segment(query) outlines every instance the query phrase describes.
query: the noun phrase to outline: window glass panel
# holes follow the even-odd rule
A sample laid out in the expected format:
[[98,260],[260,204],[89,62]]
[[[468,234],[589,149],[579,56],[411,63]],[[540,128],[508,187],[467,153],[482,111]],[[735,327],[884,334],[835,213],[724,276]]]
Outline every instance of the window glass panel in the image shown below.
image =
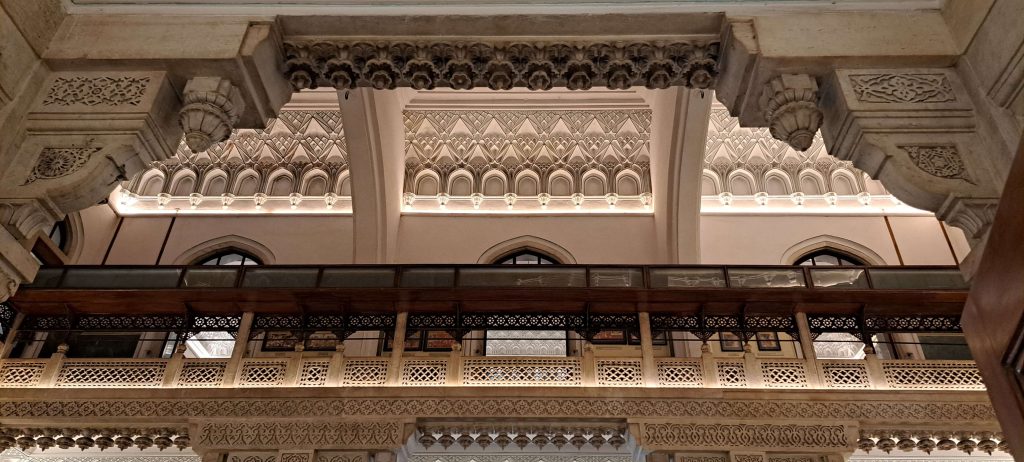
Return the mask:
[[558,264],[558,261],[551,257],[542,253],[531,250],[523,250],[502,258],[494,263],[501,264],[536,265],[537,264]]
[[712,268],[650,268],[650,284],[651,288],[723,288],[726,286],[723,270]]
[[450,287],[454,286],[455,274],[454,268],[410,268],[402,271],[401,276],[401,287]]
[[829,265],[834,266],[839,264],[839,258],[833,255],[820,255],[813,258],[815,266]]
[[730,285],[734,288],[776,288],[805,287],[805,282],[802,270],[796,269],[756,268],[742,269],[744,268],[729,268]]
[[221,265],[230,266],[253,265],[261,265],[260,260],[249,254],[233,249],[229,249],[207,257],[195,263],[197,265]]
[[242,287],[281,288],[304,287],[315,287],[317,279],[318,271],[316,268],[280,268],[262,267],[258,268],[247,269],[242,283]]
[[969,360],[973,359],[971,355],[964,336],[960,335],[930,335],[918,334],[918,340],[925,359],[936,360]]
[[814,268],[810,270],[811,277],[815,288],[842,288],[847,289],[851,288],[860,289],[865,289],[869,288],[865,270],[861,269],[836,269]]
[[967,289],[968,285],[964,280],[960,271],[956,269],[904,269],[869,269],[874,289],[914,289],[918,290],[933,289]]
[[206,287],[215,288],[234,287],[239,270],[232,268],[194,268],[186,271],[183,283],[183,287],[199,288]]
[[805,255],[797,260],[793,265],[809,266],[864,266],[864,263],[857,258],[842,252],[829,248],[824,248]]
[[320,283],[320,287],[332,287],[336,288],[349,287],[393,287],[394,283],[395,273],[394,269],[386,268],[325,268]]
[[586,287],[586,272],[585,268],[560,267],[556,266],[542,267],[538,266],[533,267],[513,268],[460,268],[460,287]]
[[643,287],[643,274],[641,268],[592,268],[590,271],[590,287]]
[[73,288],[176,288],[182,269],[174,268],[133,268],[129,269],[113,268],[92,269],[86,268],[68,268],[62,287]]

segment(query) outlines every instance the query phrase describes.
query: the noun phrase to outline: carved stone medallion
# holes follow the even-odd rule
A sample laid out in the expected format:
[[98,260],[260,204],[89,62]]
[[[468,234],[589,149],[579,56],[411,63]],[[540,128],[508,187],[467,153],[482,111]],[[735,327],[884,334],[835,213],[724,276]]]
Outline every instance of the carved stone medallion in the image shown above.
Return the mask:
[[956,146],[950,145],[942,146],[899,146],[899,148],[906,152],[917,167],[923,171],[933,176],[946,179],[960,179],[972,184],[976,184],[970,176],[965,164]]
[[101,148],[45,148],[40,154],[35,166],[23,185],[29,184],[41,179],[53,179],[63,177],[71,174],[83,167],[89,160],[94,153],[99,152]]
[[868,74],[850,75],[849,78],[853,86],[853,90],[859,101],[874,103],[939,103],[955,101],[956,98],[949,80],[945,74]]

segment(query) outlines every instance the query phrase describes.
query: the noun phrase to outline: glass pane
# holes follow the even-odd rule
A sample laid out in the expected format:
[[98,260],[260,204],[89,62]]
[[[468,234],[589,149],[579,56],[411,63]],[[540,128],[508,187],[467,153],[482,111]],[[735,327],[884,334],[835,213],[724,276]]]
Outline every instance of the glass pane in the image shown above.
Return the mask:
[[715,268],[652,268],[650,271],[650,288],[725,288],[725,278],[722,270]]
[[802,270],[796,269],[756,268],[742,269],[744,268],[729,268],[730,285],[734,288],[777,288],[804,287],[805,283]]
[[227,254],[220,256],[218,264],[221,265],[241,265],[245,257],[241,255],[237,254]]
[[323,272],[320,287],[344,288],[349,287],[394,287],[395,270],[391,268],[326,268]]
[[316,287],[318,269],[314,268],[271,268],[263,267],[261,268],[251,268],[247,269],[243,279],[242,287],[281,288],[287,288]]
[[816,266],[834,266],[839,265],[839,260],[836,256],[830,255],[819,255],[814,258],[814,262]]
[[88,269],[82,268],[68,268],[62,287],[71,288],[176,288],[182,270],[178,268],[130,268],[126,269],[118,268]]
[[460,270],[460,287],[586,287],[586,270],[582,268],[571,268],[552,266],[542,266],[538,265],[534,267],[464,268]]
[[932,335],[918,334],[918,341],[925,357],[920,359],[944,360],[969,360],[973,359],[971,355],[964,336],[960,335]]
[[529,254],[523,254],[525,255],[520,255],[516,257],[516,264],[539,264],[538,256]]
[[873,287],[877,289],[915,289],[919,290],[936,289],[965,289],[969,288],[958,269],[907,269],[869,269]]
[[817,268],[810,270],[813,283],[816,288],[845,288],[866,289],[869,287],[864,269],[823,269]]
[[590,271],[590,287],[643,287],[643,277],[641,268],[592,268]]
[[197,288],[208,287],[217,287],[221,288],[228,287],[234,287],[237,278],[238,270],[233,268],[193,268],[187,270],[184,278],[183,287]]
[[42,288],[49,288],[56,287],[60,279],[63,269],[61,268],[40,268],[35,278],[31,284],[26,284],[25,287]]
[[401,287],[450,287],[454,286],[455,276],[455,272],[454,268],[410,268],[402,271],[401,276]]
[[850,333],[829,332],[820,334],[817,338],[813,340],[813,346],[817,358],[824,359],[863,359],[865,344]]
[[519,330],[486,330],[485,356],[566,356],[567,352],[566,331],[541,331]]

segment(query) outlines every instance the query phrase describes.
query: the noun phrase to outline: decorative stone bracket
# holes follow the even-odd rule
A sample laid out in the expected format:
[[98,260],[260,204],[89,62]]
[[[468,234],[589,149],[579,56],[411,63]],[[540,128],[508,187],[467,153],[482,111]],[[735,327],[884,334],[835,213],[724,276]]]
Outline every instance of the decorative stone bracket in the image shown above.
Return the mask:
[[785,142],[798,151],[807,151],[813,143],[816,134],[821,125],[823,116],[821,110],[817,108],[818,98],[818,87],[814,77],[804,74],[784,74],[769,81],[764,87],[761,98],[761,106],[765,112],[764,117],[768,121],[770,132],[774,138]]
[[598,85],[617,90],[641,85],[653,89],[680,86],[702,89],[713,87],[718,73],[718,42],[680,41],[615,43],[599,42],[492,43],[482,42],[370,42],[291,41],[285,43],[287,76],[296,90],[329,86],[339,89],[366,87],[381,89],[408,87],[421,90],[442,87],[465,89],[484,87],[496,90],[524,87],[534,90],[548,90],[554,87],[566,87],[573,90],[586,90]]
[[184,105],[179,114],[179,123],[184,133],[185,143],[193,153],[205,152],[213,145],[228,139],[245,106],[239,91],[229,80],[218,77],[195,77],[188,82],[184,91]]

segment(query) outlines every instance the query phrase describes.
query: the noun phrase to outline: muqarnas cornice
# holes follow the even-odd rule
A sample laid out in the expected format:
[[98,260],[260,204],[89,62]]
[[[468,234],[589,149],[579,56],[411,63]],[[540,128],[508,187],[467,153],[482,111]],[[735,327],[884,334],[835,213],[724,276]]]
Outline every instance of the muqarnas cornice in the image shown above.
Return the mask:
[[562,86],[572,90],[585,90],[598,86],[614,89],[626,89],[636,85],[656,89],[680,86],[700,89],[713,88],[718,74],[719,43],[680,40],[659,42],[362,42],[336,41],[289,41],[285,42],[286,76],[296,90],[326,86],[342,89],[365,87],[380,89],[411,87],[418,90],[448,87],[455,89],[489,88],[493,90],[508,90],[518,86],[540,91]]

